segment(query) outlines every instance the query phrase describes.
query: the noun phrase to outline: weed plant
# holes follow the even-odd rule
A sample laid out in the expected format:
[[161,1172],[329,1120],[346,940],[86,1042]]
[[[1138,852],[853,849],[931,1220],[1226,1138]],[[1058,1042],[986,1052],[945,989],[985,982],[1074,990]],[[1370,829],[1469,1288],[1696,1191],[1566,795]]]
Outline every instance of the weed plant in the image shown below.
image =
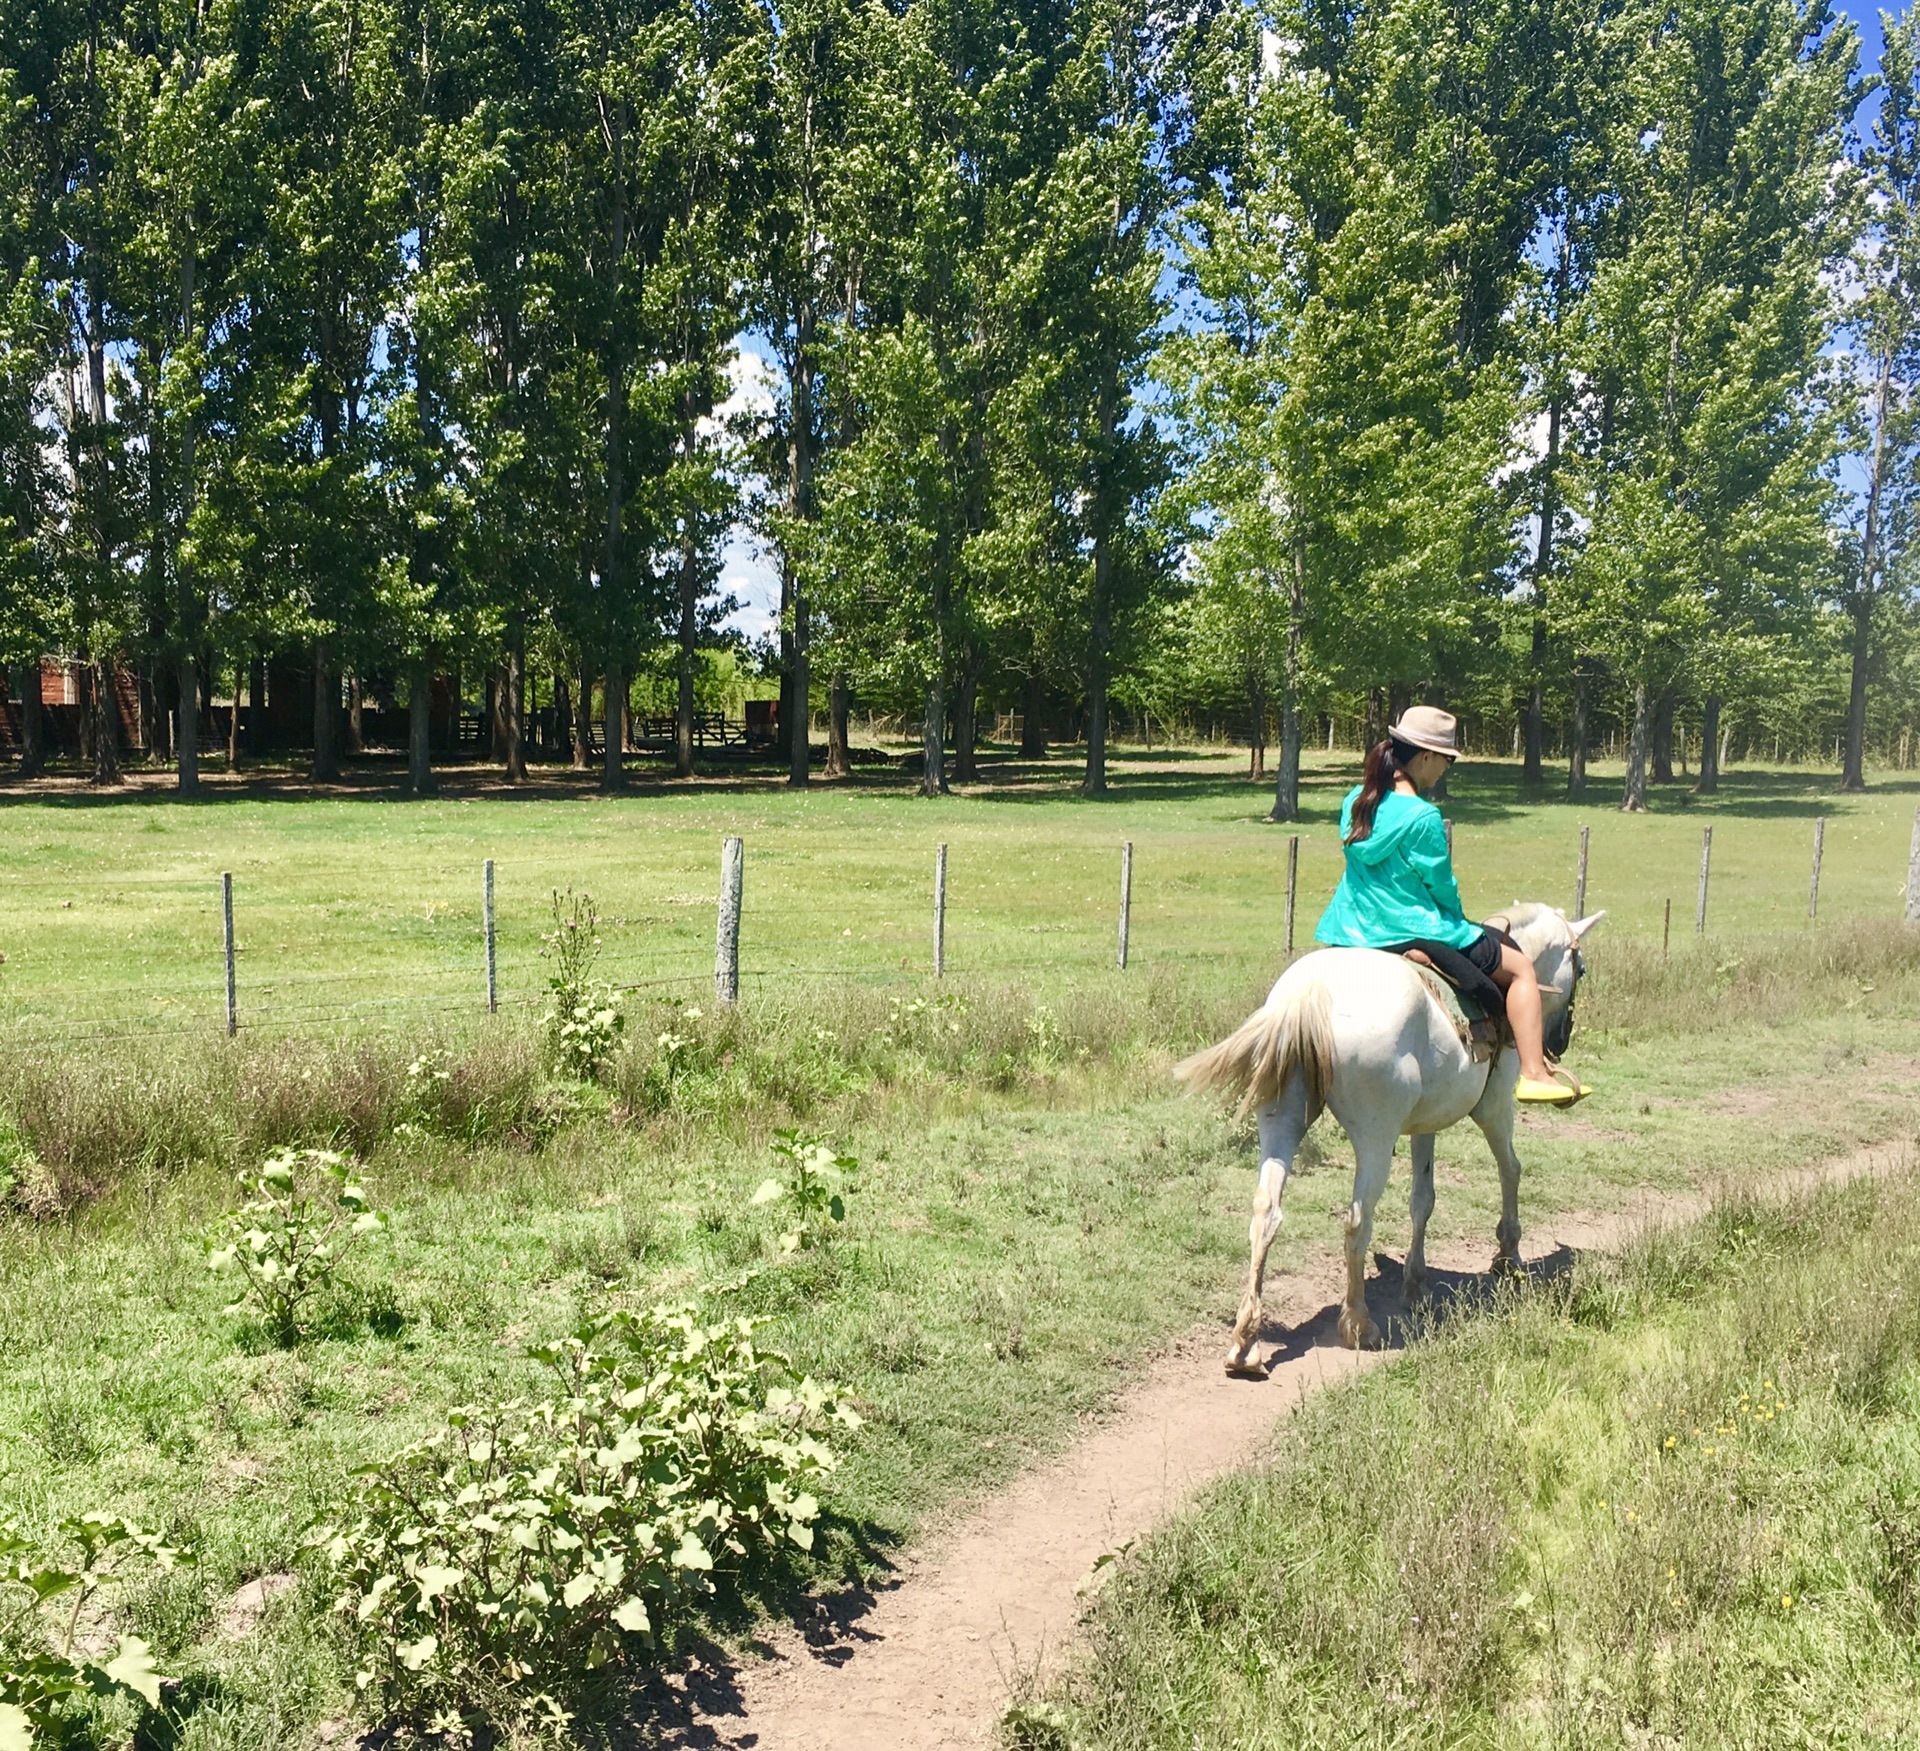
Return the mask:
[[1784,1204],[1724,1201],[1705,1222],[1517,1291],[1387,1370],[1318,1400],[1286,1426],[1267,1465],[1224,1485],[1123,1561],[1093,1614],[1085,1656],[1061,1693],[1021,1710],[1007,1730],[1015,1742],[1177,1751],[1376,1745],[1595,1747],[1909,1744],[1920,1727],[1911,1560],[1920,1541],[1920,1246],[1920,1181],[1910,1172]]

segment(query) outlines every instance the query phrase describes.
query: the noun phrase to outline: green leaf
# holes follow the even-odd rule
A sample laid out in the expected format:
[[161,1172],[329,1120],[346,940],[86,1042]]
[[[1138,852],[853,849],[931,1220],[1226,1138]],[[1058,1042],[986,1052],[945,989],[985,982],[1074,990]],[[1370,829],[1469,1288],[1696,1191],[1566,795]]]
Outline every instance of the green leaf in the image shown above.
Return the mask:
[[567,1582],[562,1591],[562,1603],[570,1609],[576,1608],[594,1595],[599,1589],[598,1579],[590,1574],[579,1574]]
[[713,1567],[712,1559],[705,1546],[693,1532],[689,1531],[684,1534],[671,1560],[676,1567],[693,1570],[710,1571]]
[[786,1188],[778,1179],[768,1178],[761,1183],[752,1196],[751,1203],[754,1206],[764,1205],[778,1200],[786,1196]]
[[465,1578],[463,1570],[451,1567],[424,1564],[414,1573],[414,1578],[420,1589],[420,1604],[423,1609],[434,1599],[444,1594]]
[[434,1658],[439,1646],[437,1637],[430,1632],[415,1642],[396,1644],[395,1655],[408,1671],[419,1672]]
[[0,1703],[0,1751],[31,1751],[37,1742],[30,1722],[24,1711],[12,1703]]
[[[631,1596],[621,1602],[613,1614],[613,1621],[622,1629],[631,1633],[642,1634],[649,1633],[651,1628],[650,1617],[644,1602],[637,1596]],[[4,1745],[0,1743],[0,1751],[4,1751]]]
[[119,1641],[118,1650],[113,1660],[100,1669],[114,1685],[141,1697],[150,1708],[158,1708],[160,1700],[160,1677],[148,1643],[138,1637],[123,1635]]

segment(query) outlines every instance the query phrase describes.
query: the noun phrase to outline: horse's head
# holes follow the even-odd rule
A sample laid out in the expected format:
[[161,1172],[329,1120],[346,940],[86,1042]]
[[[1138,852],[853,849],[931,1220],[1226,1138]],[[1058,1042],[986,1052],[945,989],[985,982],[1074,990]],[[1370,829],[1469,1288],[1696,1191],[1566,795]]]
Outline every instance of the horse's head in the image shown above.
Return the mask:
[[1577,920],[1569,920],[1561,909],[1540,903],[1518,901],[1505,915],[1508,932],[1523,954],[1533,962],[1541,990],[1546,1051],[1553,1058],[1563,1055],[1571,1041],[1574,1003],[1585,971],[1580,945],[1583,938],[1606,914],[1603,910]]

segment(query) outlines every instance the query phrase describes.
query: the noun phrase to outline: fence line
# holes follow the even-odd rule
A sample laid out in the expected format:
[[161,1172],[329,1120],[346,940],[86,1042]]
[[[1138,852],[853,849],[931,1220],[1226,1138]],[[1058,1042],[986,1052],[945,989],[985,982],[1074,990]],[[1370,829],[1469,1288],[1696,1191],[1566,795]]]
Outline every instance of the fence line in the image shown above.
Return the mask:
[[[341,999],[338,971],[265,973],[245,990],[248,1034],[295,1032],[366,1018],[453,1014],[467,1008],[455,995],[473,976],[471,959],[465,965],[409,966],[395,971],[409,986],[405,991]],[[127,1027],[123,1018],[80,1019],[35,1010],[0,1019],[0,1034],[78,1045],[201,1035],[215,1022],[214,995],[199,983],[124,986],[118,1000],[161,1006],[147,1026]],[[920,975],[883,965],[817,967],[788,962],[741,968],[739,935],[743,918],[744,841],[730,834],[722,842],[722,878],[716,911],[715,998],[723,1004],[736,1003],[741,979],[887,984],[911,981]],[[486,1012],[540,1002],[545,992],[501,992],[493,858],[483,860],[480,943]],[[225,1033],[239,1033],[243,949],[236,930],[236,889],[232,872],[222,872],[220,882]],[[985,973],[1089,973],[1099,962],[1078,943],[1062,945],[1068,952],[1037,959],[994,956]],[[943,841],[936,846],[932,976],[945,978],[949,848]],[[1124,972],[1132,959],[1131,913],[1134,841],[1122,841],[1116,968]],[[1293,956],[1301,834],[1288,836],[1281,935],[1287,960]],[[1155,964],[1181,966],[1245,958],[1249,944],[1237,943],[1154,952]],[[699,985],[704,973],[666,970],[610,984],[627,996]],[[1696,910],[1696,938],[1704,937],[1708,925],[1713,826],[1702,829]],[[1903,910],[1907,922],[1920,922],[1920,817],[1917,810]],[[1809,921],[1818,919],[1826,819],[1816,818],[1807,903]],[[1579,827],[1574,916],[1585,915],[1592,828]],[[648,958],[665,969],[697,962],[700,951],[678,947]],[[1666,900],[1661,952],[1670,946],[1672,900]]]

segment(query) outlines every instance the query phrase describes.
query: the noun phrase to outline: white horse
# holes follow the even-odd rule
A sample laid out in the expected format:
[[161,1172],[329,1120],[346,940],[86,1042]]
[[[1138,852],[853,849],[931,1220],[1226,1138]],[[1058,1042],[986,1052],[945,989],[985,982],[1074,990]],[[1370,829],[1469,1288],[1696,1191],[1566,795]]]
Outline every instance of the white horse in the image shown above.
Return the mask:
[[[1404,1268],[1404,1293],[1410,1306],[1425,1294],[1425,1229],[1434,1204],[1434,1134],[1469,1117],[1481,1128],[1499,1167],[1502,1199],[1494,1269],[1518,1267],[1520,1163],[1513,1145],[1518,1060],[1510,1046],[1477,1063],[1416,967],[1399,955],[1368,949],[1330,948],[1301,957],[1277,982],[1263,1007],[1226,1040],[1183,1061],[1175,1073],[1193,1089],[1221,1088],[1242,1093],[1240,1112],[1256,1109],[1262,1162],[1250,1227],[1250,1270],[1226,1365],[1231,1374],[1260,1374],[1252,1359],[1262,1326],[1261,1293],[1266,1258],[1281,1221],[1281,1200],[1299,1145],[1323,1107],[1330,1108],[1355,1148],[1355,1177],[1345,1225],[1346,1292],[1337,1330],[1348,1348],[1375,1348],[1381,1341],[1364,1301],[1364,1280],[1376,1204],[1389,1179],[1396,1139],[1412,1137],[1412,1236]],[[1582,969],[1577,945],[1605,913],[1570,922],[1558,908],[1518,902],[1503,915],[1507,930],[1537,971],[1549,1041],[1570,1012]]]

